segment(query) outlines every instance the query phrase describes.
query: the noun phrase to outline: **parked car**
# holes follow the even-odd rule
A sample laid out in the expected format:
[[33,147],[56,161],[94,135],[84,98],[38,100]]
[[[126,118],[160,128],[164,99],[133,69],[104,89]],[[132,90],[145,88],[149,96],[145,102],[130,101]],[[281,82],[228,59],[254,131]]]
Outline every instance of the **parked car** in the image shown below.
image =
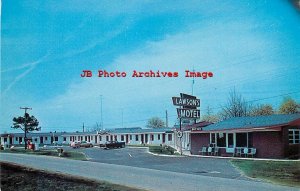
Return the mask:
[[85,147],[86,148],[93,147],[93,144],[89,142],[85,141],[75,141],[76,142],[72,142],[70,145],[71,147],[76,148]]
[[89,142],[85,141],[83,141],[80,143],[80,147],[86,147],[84,148],[93,147],[93,144]]
[[106,149],[115,148],[124,148],[125,146],[125,142],[111,141],[105,143],[105,147]]
[[75,142],[71,142],[70,146],[73,148],[79,148],[80,146],[80,142],[76,141]]

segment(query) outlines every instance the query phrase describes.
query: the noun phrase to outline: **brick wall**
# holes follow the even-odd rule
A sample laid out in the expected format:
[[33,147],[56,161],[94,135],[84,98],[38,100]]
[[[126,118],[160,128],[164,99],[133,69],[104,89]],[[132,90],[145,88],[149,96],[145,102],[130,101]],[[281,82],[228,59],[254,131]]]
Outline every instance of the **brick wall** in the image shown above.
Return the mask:
[[277,132],[253,132],[253,147],[256,148],[257,148],[257,152],[256,157],[261,158],[284,158],[285,154],[285,144],[283,140],[283,132],[281,131]]
[[194,155],[200,154],[199,152],[203,146],[208,146],[210,139],[210,135],[209,133],[205,134],[200,133],[196,134],[192,133],[191,136],[191,154],[196,154]]

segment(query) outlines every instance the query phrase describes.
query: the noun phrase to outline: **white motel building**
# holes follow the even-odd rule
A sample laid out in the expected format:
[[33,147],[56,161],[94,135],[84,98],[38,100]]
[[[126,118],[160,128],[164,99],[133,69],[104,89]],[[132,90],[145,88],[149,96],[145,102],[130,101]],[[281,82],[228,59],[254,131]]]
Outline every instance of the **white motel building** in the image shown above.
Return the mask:
[[[59,132],[39,133],[41,132],[29,133],[27,134],[27,138],[30,142],[34,144],[49,145],[53,144],[62,145],[68,145],[72,142],[81,141],[86,141],[91,143],[95,145],[104,144],[108,141],[115,141],[124,142],[128,145],[140,145],[144,144],[151,145],[161,145],[159,144],[174,146],[174,129],[170,128],[148,129],[144,129],[137,127],[133,128],[120,128],[108,130],[88,132]],[[7,146],[16,145],[20,145],[24,144],[24,133],[8,133],[4,134],[1,134],[1,144]]]

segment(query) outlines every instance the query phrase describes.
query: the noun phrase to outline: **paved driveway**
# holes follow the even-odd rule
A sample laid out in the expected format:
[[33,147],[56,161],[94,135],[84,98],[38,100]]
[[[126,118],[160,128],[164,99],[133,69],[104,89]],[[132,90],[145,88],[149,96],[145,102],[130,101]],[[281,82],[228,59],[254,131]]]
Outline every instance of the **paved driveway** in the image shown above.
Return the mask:
[[96,162],[71,160],[62,158],[45,156],[25,155],[21,154],[1,153],[0,156],[0,161],[4,161],[11,162],[39,169],[55,172],[60,172],[65,174],[69,174],[81,177],[98,180],[102,180],[118,184],[130,186],[149,190],[170,191],[170,190],[195,191],[204,190],[219,191],[223,190],[238,191],[250,190],[261,191],[282,191],[280,190],[298,191],[298,188],[274,185],[262,182],[257,182],[224,178],[204,176],[182,173],[150,169],[127,166],[122,165],[108,164]]
[[197,175],[203,175],[208,176],[228,178],[235,179],[247,179],[236,169],[231,164],[228,159],[223,159],[205,158],[182,156],[174,157],[158,156],[148,153],[148,149],[144,148],[132,148],[128,147],[121,149],[117,149],[105,150],[101,148],[93,147],[95,148],[80,149],[76,149],[76,151],[84,152],[90,160],[90,161],[97,162],[122,165],[152,169],[167,171],[178,172]]

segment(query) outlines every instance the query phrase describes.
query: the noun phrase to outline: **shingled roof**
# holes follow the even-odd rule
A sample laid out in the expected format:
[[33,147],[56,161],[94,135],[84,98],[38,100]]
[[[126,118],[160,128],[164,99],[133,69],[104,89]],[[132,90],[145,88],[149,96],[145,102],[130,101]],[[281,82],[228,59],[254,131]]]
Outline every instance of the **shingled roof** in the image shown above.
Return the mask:
[[242,117],[236,117],[225,120],[208,126],[202,129],[205,131],[221,130],[232,129],[243,129],[250,128],[267,127],[281,125],[287,124],[298,119],[300,119],[300,113],[296,114],[278,114],[263,116]]

